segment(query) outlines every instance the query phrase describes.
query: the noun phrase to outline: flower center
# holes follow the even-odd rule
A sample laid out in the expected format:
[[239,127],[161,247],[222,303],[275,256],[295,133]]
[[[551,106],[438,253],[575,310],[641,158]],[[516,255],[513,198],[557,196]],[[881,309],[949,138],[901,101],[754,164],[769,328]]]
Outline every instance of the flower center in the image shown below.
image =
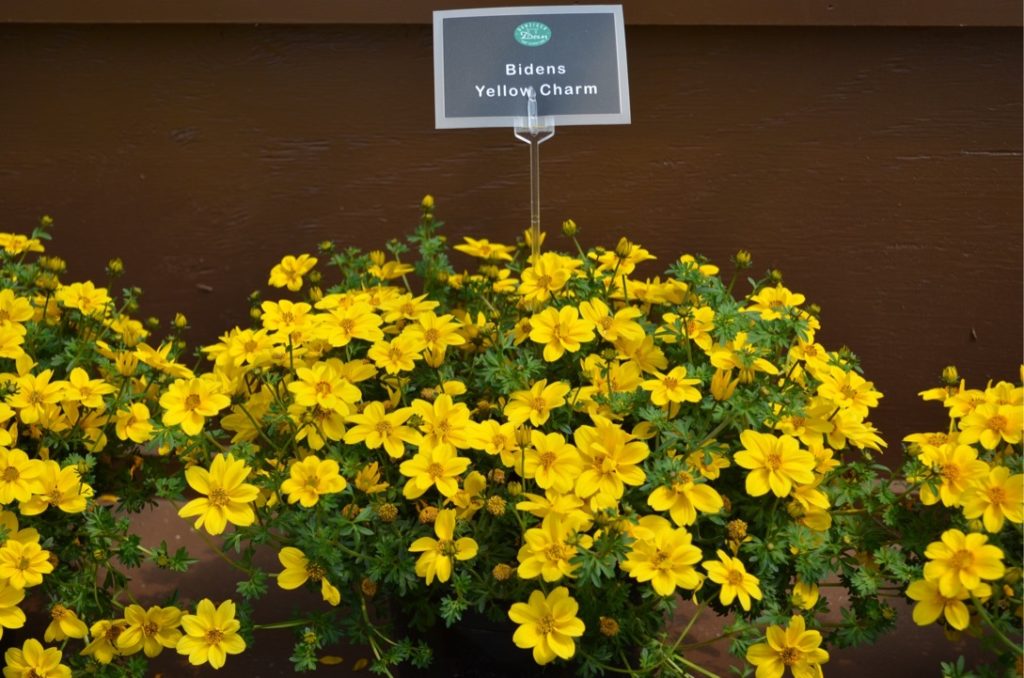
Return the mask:
[[651,563],[655,568],[659,568],[668,558],[668,554],[660,549],[651,557]]
[[961,473],[960,468],[954,463],[941,464],[940,475],[944,478],[947,483],[954,484],[960,479]]
[[20,474],[17,468],[12,466],[8,466],[4,471],[3,475],[3,479],[5,482],[12,483],[16,481],[20,478]]
[[320,381],[315,385],[315,390],[318,395],[330,395],[332,392],[332,385],[328,382],[324,381]]
[[440,334],[438,330],[434,328],[430,328],[424,332],[424,337],[427,343],[436,343],[440,338]]
[[950,568],[956,570],[961,570],[970,566],[973,562],[973,554],[969,551],[965,549],[960,549],[954,554],[950,560]]
[[1001,487],[991,487],[986,490],[986,494],[991,504],[1000,505],[1007,502],[1007,496],[1005,490]]
[[551,544],[544,551],[545,555],[549,560],[553,561],[566,560],[568,555],[566,546],[562,544]]
[[210,646],[216,646],[224,640],[224,633],[218,629],[212,629],[207,631],[204,637],[206,643]]
[[344,318],[346,319],[341,320],[339,324],[341,329],[346,333],[351,334],[355,327],[355,324],[353,320],[349,318]]
[[667,377],[663,381],[663,386],[668,390],[675,390],[678,386],[678,382],[675,378]]
[[230,500],[226,491],[221,488],[214,488],[208,496],[208,501],[211,506],[216,507],[222,507],[227,506]]
[[403,353],[400,349],[396,347],[392,347],[388,353],[388,357],[391,361],[396,362],[400,361],[403,357]]
[[779,470],[782,465],[782,461],[781,456],[777,453],[771,453],[765,456],[765,464],[770,470],[775,471]]
[[319,479],[317,475],[314,474],[307,477],[305,482],[305,486],[314,488],[318,487],[319,483]]
[[326,573],[325,569],[319,565],[313,564],[307,564],[307,574],[310,580],[317,582],[321,581],[324,577]]
[[64,499],[63,494],[60,489],[55,487],[51,492],[47,495],[48,501],[51,505],[59,505]]
[[1006,418],[1001,415],[996,415],[987,420],[987,427],[992,430],[999,431],[1006,431],[1008,423]]
[[737,570],[730,570],[727,577],[727,583],[736,586],[741,586],[744,582],[744,574]]
[[451,540],[445,540],[443,539],[438,541],[437,549],[442,556],[451,557],[457,555],[457,548],[455,542]]
[[540,276],[537,280],[537,287],[546,289],[550,287],[552,282],[552,278],[547,274]]
[[243,349],[245,353],[252,353],[256,351],[258,347],[258,343],[253,340],[249,340],[244,343]]
[[539,460],[540,465],[547,469],[551,468],[557,460],[557,456],[553,452],[549,451],[540,455]]
[[551,614],[545,614],[540,620],[538,624],[538,632],[542,635],[546,635],[555,631],[555,620]]
[[532,400],[531,404],[531,408],[539,412],[543,412],[547,409],[547,404],[546,400],[542,397],[537,397]]
[[392,431],[392,426],[386,419],[381,421],[377,422],[375,429],[377,433],[383,437],[389,436]]
[[801,651],[795,647],[787,647],[781,652],[780,656],[783,663],[787,666],[791,666],[799,662],[801,658]]
[[194,393],[190,393],[185,399],[184,406],[186,410],[194,410],[199,407],[201,403],[201,399],[200,395]]
[[147,637],[155,637],[159,630],[159,626],[155,623],[150,621],[145,623],[141,627],[142,633]]
[[68,612],[67,608],[62,605],[58,604],[52,608],[51,613],[51,618],[54,620],[59,620],[65,617]]
[[444,476],[444,468],[441,464],[434,462],[429,465],[427,469],[427,473],[432,479],[436,480],[436,479]]

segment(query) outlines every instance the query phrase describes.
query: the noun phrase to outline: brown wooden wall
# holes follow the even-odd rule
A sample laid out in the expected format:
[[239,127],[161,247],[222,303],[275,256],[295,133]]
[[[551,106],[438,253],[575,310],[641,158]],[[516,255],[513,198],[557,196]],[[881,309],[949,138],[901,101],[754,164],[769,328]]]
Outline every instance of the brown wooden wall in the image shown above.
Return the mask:
[[[665,20],[627,27],[633,118],[632,126],[562,128],[542,151],[542,217],[552,228],[569,216],[581,224],[585,244],[612,243],[624,233],[650,247],[665,266],[681,251],[704,253],[723,266],[739,247],[753,252],[756,271],[779,267],[788,285],[822,306],[825,344],[851,346],[886,396],[875,420],[893,444],[909,431],[941,425],[941,407],[920,405],[914,393],[933,384],[943,365],[955,362],[973,383],[1017,376],[1022,354],[1022,39],[1003,3],[938,4],[1002,8],[1003,14],[968,27],[688,26]],[[43,22],[0,25],[0,230],[26,230],[45,212],[57,218],[56,252],[70,259],[72,276],[101,278],[104,261],[117,253],[129,268],[125,283],[144,287],[146,314],[186,313],[195,325],[192,341],[206,341],[246,318],[245,297],[283,254],[307,251],[324,238],[372,248],[412,227],[422,193],[433,193],[451,234],[510,240],[528,224],[528,151],[504,130],[435,131],[433,127],[431,35],[425,24],[215,25],[70,25],[45,20],[88,21],[90,16],[17,14],[34,2],[0,7],[0,20]],[[825,13],[822,3],[789,3]],[[835,8],[856,14],[853,3],[837,2]],[[53,3],[71,12],[83,3]]]

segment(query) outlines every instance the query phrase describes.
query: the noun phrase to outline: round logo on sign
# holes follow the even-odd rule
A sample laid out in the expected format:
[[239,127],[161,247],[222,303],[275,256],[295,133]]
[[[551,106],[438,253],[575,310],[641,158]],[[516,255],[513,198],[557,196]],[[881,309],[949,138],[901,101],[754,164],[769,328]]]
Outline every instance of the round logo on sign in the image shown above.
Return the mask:
[[546,43],[551,39],[552,33],[550,28],[543,23],[536,21],[528,21],[517,26],[514,32],[515,40],[520,44],[529,47],[534,47],[542,45]]

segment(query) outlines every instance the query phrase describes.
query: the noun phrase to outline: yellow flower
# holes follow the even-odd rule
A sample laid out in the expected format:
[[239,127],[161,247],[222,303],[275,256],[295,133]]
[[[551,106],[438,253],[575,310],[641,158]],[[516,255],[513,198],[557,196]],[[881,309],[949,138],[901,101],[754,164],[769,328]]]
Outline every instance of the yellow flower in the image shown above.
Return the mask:
[[23,589],[41,584],[43,580],[43,575],[51,573],[54,567],[50,560],[50,552],[42,549],[36,542],[23,543],[9,538],[0,549],[0,580],[18,589]]
[[725,401],[732,397],[739,382],[739,378],[732,379],[732,370],[716,369],[710,383],[710,390],[716,401]]
[[453,316],[448,314],[438,316],[432,312],[428,311],[417,316],[416,322],[412,325],[407,330],[414,339],[425,346],[427,353],[426,360],[427,364],[433,367],[439,367],[443,361],[447,347],[463,345],[467,340],[460,334],[461,324],[453,320]]
[[307,254],[300,254],[299,256],[287,255],[277,264],[271,270],[268,281],[269,285],[277,288],[286,287],[291,291],[298,291],[302,287],[304,275],[310,271],[319,261]]
[[117,638],[116,642],[118,649],[127,654],[141,646],[146,656],[152,658],[160,654],[164,648],[175,648],[182,634],[178,629],[182,614],[178,608],[154,606],[145,609],[135,603],[125,608],[124,613],[126,626]]
[[317,504],[321,495],[341,492],[347,485],[346,479],[339,474],[340,469],[337,462],[329,459],[323,460],[311,455],[300,461],[294,462],[290,467],[290,477],[282,483],[281,490],[288,495],[288,504],[299,502],[302,507],[309,508]]
[[966,588],[961,588],[957,594],[948,597],[941,594],[939,582],[925,579],[912,582],[906,591],[906,595],[912,600],[917,601],[912,612],[912,618],[917,625],[924,626],[935,622],[940,616],[944,616],[951,627],[957,630],[964,630],[970,625],[970,613],[964,601],[970,597],[971,593]]
[[643,339],[645,335],[644,328],[635,320],[643,315],[640,310],[631,306],[626,306],[613,314],[608,306],[598,298],[580,303],[580,315],[585,319],[593,323],[597,331],[606,341],[614,343],[620,340],[639,341]]
[[28,501],[20,503],[19,510],[24,515],[38,515],[52,506],[66,513],[79,513],[85,511],[88,499],[94,495],[93,487],[82,481],[76,467],[72,466],[61,468],[57,462],[50,460],[40,462],[40,471],[34,482],[34,494]]
[[389,485],[387,482],[381,482],[381,476],[378,462],[374,461],[360,469],[354,480],[354,484],[357,489],[367,494],[373,494],[385,491]]
[[[19,606],[25,596],[24,590],[13,586],[6,582],[0,582],[0,638],[2,638],[4,628],[14,629],[23,627],[26,620],[25,614]],[[52,639],[47,638],[47,643]]]
[[444,444],[431,448],[421,448],[413,458],[402,463],[399,468],[400,473],[409,478],[403,489],[403,495],[408,499],[415,499],[421,496],[429,489],[436,486],[439,492],[447,498],[458,492],[458,478],[469,466],[470,462],[468,458],[458,457],[454,449]]
[[289,590],[297,589],[308,581],[320,582],[322,598],[334,607],[340,603],[340,591],[327,580],[325,568],[310,562],[302,551],[294,547],[283,547],[278,555],[278,559],[285,569],[277,575],[278,584],[282,589]]
[[44,640],[47,642],[62,641],[68,638],[84,638],[88,632],[88,627],[77,615],[74,611],[60,604],[55,604],[50,611],[51,620],[44,633]]
[[691,525],[696,521],[697,511],[713,514],[719,512],[724,506],[721,495],[707,483],[694,483],[692,476],[686,472],[680,472],[671,487],[662,486],[655,489],[648,498],[648,505],[657,511],[669,511],[673,521],[680,527]]
[[186,469],[186,479],[192,488],[205,496],[189,501],[177,514],[184,518],[198,516],[194,526],[198,529],[204,527],[208,533],[213,535],[222,534],[228,522],[245,527],[255,522],[255,513],[250,505],[260,493],[256,486],[243,482],[252,470],[241,460],[237,460],[231,455],[218,454],[214,459],[209,470],[194,465]]
[[685,366],[676,366],[668,374],[654,373],[654,379],[643,381],[641,387],[651,393],[651,402],[657,406],[664,406],[673,403],[689,402],[694,403],[699,402],[701,398],[700,392],[692,385],[701,383],[699,379],[688,379]]
[[[182,379],[190,379],[194,376],[191,370],[169,359],[172,343],[164,343],[160,348],[155,349],[144,343],[138,345],[132,355],[139,361],[157,370]],[[125,369],[132,367],[130,373],[134,371],[129,358],[126,356],[121,359]]]
[[804,303],[805,299],[804,295],[792,292],[786,288],[781,283],[774,287],[766,287],[750,297],[751,305],[742,310],[760,313],[762,320],[774,320],[782,317],[783,313]]
[[129,408],[120,410],[115,415],[115,433],[119,440],[130,440],[140,444],[146,442],[152,438],[153,425],[150,419],[150,413],[148,408],[145,404],[136,402],[131,404]]
[[381,302],[379,306],[384,312],[384,322],[393,323],[401,320],[414,321],[420,314],[431,311],[440,305],[439,302],[426,299],[426,294],[414,298],[411,294],[402,294]]
[[595,338],[594,325],[591,321],[580,318],[576,307],[568,306],[558,310],[550,307],[530,318],[531,331],[529,337],[534,342],[544,344],[543,355],[546,362],[556,362],[566,351],[575,352],[580,350],[582,343],[587,343]]
[[711,331],[715,327],[714,323],[715,313],[711,307],[703,306],[694,309],[685,316],[680,316],[674,313],[667,313],[662,316],[663,324],[655,331],[658,338],[666,343],[677,343],[684,338],[693,342],[706,353],[711,351],[713,342]]
[[541,526],[526,530],[523,536],[523,544],[518,553],[519,566],[517,571],[520,578],[528,579],[540,576],[547,582],[556,581],[565,576],[572,577],[576,566],[569,561],[577,554],[577,548],[569,543],[575,524],[570,520],[563,520],[558,514],[550,513],[542,520]]
[[476,239],[464,236],[465,244],[455,245],[453,249],[478,258],[488,260],[499,260],[512,261],[512,252],[516,249],[512,246],[492,243],[486,239]]
[[546,490],[550,488],[563,493],[572,491],[577,477],[582,469],[582,461],[576,448],[567,442],[560,433],[545,434],[534,429],[530,433],[532,447],[525,451],[523,462],[523,478],[533,478],[539,487]]
[[852,370],[848,371],[834,365],[829,367],[828,372],[823,372],[818,376],[822,381],[817,390],[818,395],[832,402],[835,406],[846,410],[862,419],[867,416],[869,408],[876,407],[882,394],[874,389],[873,383],[868,381]]
[[6,665],[4,669],[4,678],[71,678],[72,674],[70,668],[60,663],[63,653],[57,648],[45,648],[36,640],[31,638],[25,641],[21,649],[14,647],[7,650],[4,656]]
[[755,497],[763,495],[771,491],[778,497],[784,497],[789,495],[794,484],[808,484],[814,481],[813,469],[817,466],[815,459],[808,451],[800,449],[796,439],[786,435],[779,436],[748,430],[741,433],[740,440],[745,449],[735,453],[734,458],[737,465],[749,470],[746,480],[746,490],[748,494]]
[[470,418],[470,412],[464,403],[454,403],[451,396],[447,392],[436,397],[433,403],[418,399],[413,401],[411,406],[414,413],[421,419],[420,431],[424,434],[420,442],[420,449],[442,447],[449,450],[470,448],[470,435],[474,425]]
[[686,456],[686,462],[692,467],[698,470],[703,477],[709,480],[714,480],[718,478],[722,470],[731,466],[730,461],[725,457],[713,451],[707,450],[698,450]]
[[403,424],[414,414],[411,408],[400,408],[389,413],[385,411],[385,405],[381,402],[368,402],[361,413],[350,415],[346,421],[354,425],[345,433],[344,440],[346,444],[351,445],[363,442],[368,449],[377,449],[383,446],[388,455],[396,459],[404,457],[405,443],[418,444],[421,435],[414,429]]
[[820,632],[814,630],[806,631],[804,617],[794,615],[791,619],[788,627],[784,629],[780,626],[772,625],[767,628],[767,642],[754,645],[747,650],[746,660],[757,667],[756,678],[780,678],[788,667],[795,678],[819,678],[822,674],[820,665],[829,661],[829,653],[820,648],[822,637]]
[[988,476],[980,479],[966,491],[962,498],[962,503],[965,517],[972,520],[982,516],[985,529],[991,533],[998,533],[1002,528],[1005,520],[1020,524],[1024,521],[1024,474],[1009,475],[1011,470],[1001,465],[991,469]]
[[430,537],[422,537],[415,540],[410,546],[409,551],[415,553],[422,553],[416,562],[415,569],[417,575],[425,578],[427,585],[431,584],[435,577],[442,583],[448,581],[452,573],[453,560],[467,560],[477,556],[478,544],[473,539],[466,537],[454,540],[455,518],[455,509],[443,509],[438,512],[434,525],[436,540]]
[[744,564],[737,558],[733,558],[720,549],[716,551],[719,560],[713,560],[705,561],[702,565],[707,571],[710,580],[721,585],[721,589],[719,598],[722,605],[728,606],[738,597],[742,608],[746,611],[750,611],[751,603],[751,598],[762,600],[762,595],[758,578],[746,572]]
[[392,375],[411,370],[415,367],[415,361],[423,358],[422,353],[426,345],[419,339],[408,333],[404,333],[389,341],[379,341],[371,346],[366,356],[374,361],[375,365]]
[[[383,332],[380,328],[383,322],[382,318],[374,312],[372,306],[363,302],[345,306],[340,306],[318,316],[318,335],[333,346],[342,347],[348,345],[354,338],[372,343],[383,340]],[[317,304],[317,308],[323,308],[322,302]]]
[[246,644],[237,632],[241,625],[235,618],[235,604],[229,599],[216,608],[210,599],[204,599],[198,603],[196,615],[184,615],[181,620],[185,634],[177,642],[176,649],[179,654],[188,655],[188,662],[193,665],[200,665],[208,662],[215,670],[224,666],[227,654],[238,654],[245,650]]
[[535,662],[540,665],[548,664],[556,658],[569,659],[574,656],[576,647],[573,639],[584,634],[585,624],[577,617],[578,603],[569,595],[568,588],[559,586],[546,596],[542,591],[536,590],[531,593],[527,603],[513,603],[508,614],[510,620],[519,625],[513,636],[513,642],[521,649],[532,649]]
[[791,597],[793,604],[805,610],[809,610],[813,608],[819,599],[820,594],[818,585],[815,583],[808,583],[798,578],[794,585]]
[[601,417],[594,417],[595,427],[579,426],[574,433],[574,441],[584,463],[584,470],[577,480],[575,491],[582,498],[588,498],[595,494],[604,494],[616,500],[623,495],[624,485],[639,486],[645,481],[646,475],[639,465],[650,453],[648,446],[610,421]]
[[77,367],[72,369],[64,389],[63,400],[80,402],[83,406],[101,410],[104,406],[103,396],[116,392],[115,386],[101,379],[90,379],[88,374],[84,369]]
[[695,568],[702,555],[700,549],[692,544],[692,535],[683,528],[673,529],[670,523],[663,521],[647,521],[649,525],[654,525],[649,538],[639,538],[634,541],[625,561],[619,566],[632,577],[641,582],[650,581],[656,593],[661,596],[674,595],[677,587],[692,589],[698,588],[702,581],[702,577]]
[[578,260],[566,257],[553,252],[548,252],[543,254],[530,266],[523,270],[521,276],[522,280],[518,289],[525,303],[531,306],[545,302],[550,299],[553,293],[563,288],[571,276],[574,269],[580,264]]
[[36,480],[42,471],[43,463],[39,460],[29,459],[26,453],[19,449],[9,449],[0,447],[0,504],[8,504],[14,501],[25,502],[31,498]]
[[470,446],[474,449],[481,450],[491,455],[499,455],[503,465],[510,468],[516,468],[520,466],[521,451],[516,436],[515,426],[510,423],[503,423],[493,420],[487,420],[477,424],[470,437]]
[[162,418],[163,423],[168,426],[179,425],[186,434],[192,436],[197,435],[203,428],[207,417],[211,417],[230,405],[230,398],[219,392],[213,381],[199,378],[178,379],[161,395],[159,403],[165,411]]
[[7,398],[7,404],[18,412],[19,417],[24,424],[34,424],[45,416],[46,406],[56,404],[62,399],[66,382],[62,381],[49,381],[53,375],[53,370],[47,369],[36,375],[30,373],[19,376],[13,384],[17,387],[17,392]]
[[747,342],[748,336],[746,332],[738,332],[732,341],[724,346],[713,347],[710,351],[710,362],[714,367],[725,370],[738,369],[740,383],[748,383],[752,381],[755,372],[762,372],[772,375],[778,374],[778,368],[764,358],[760,357],[758,347]]
[[935,471],[940,477],[942,482],[939,487],[938,498],[928,483],[922,486],[920,494],[922,503],[926,505],[935,504],[940,498],[944,506],[960,506],[963,493],[975,483],[982,480],[988,474],[989,468],[985,462],[977,459],[977,452],[973,447],[962,444],[945,444],[935,448],[931,448],[921,454],[921,460]]
[[4,289],[0,291],[0,327],[7,327],[16,324],[20,324],[32,319],[34,315],[34,310],[29,299],[16,296],[12,289]]
[[988,536],[978,533],[965,534],[956,528],[943,532],[939,541],[929,543],[924,554],[929,560],[924,567],[924,578],[930,581],[938,581],[940,594],[948,598],[956,597],[962,589],[974,594],[984,580],[995,580],[1001,578],[1006,570],[1002,562],[1004,554],[1002,550],[996,546],[987,544]]
[[56,300],[66,307],[77,309],[85,315],[92,315],[104,311],[111,301],[106,288],[98,288],[90,281],[84,281],[62,286],[58,289],[55,296]]
[[317,362],[311,368],[296,367],[296,380],[288,384],[288,391],[293,394],[295,403],[304,407],[319,407],[326,410],[335,411],[344,416],[348,415],[352,409],[352,405],[360,400],[362,395],[359,389],[341,376],[331,364],[326,362]]
[[565,396],[571,389],[570,385],[561,381],[556,381],[549,385],[545,378],[535,383],[528,391],[517,391],[512,393],[507,404],[504,409],[505,416],[513,426],[518,427],[528,421],[534,426],[540,426],[548,420],[551,411],[565,404]]
[[[34,238],[29,238],[23,234],[0,233],[0,246],[9,254],[16,255],[25,252],[45,252],[44,247],[38,239]],[[44,221],[50,217],[43,217]]]
[[961,432],[959,441],[967,445],[979,441],[985,449],[993,450],[1002,442],[1015,445],[1021,441],[1022,431],[1022,421],[1024,421],[1024,407],[1018,404],[981,403],[971,412],[964,416],[959,425]]

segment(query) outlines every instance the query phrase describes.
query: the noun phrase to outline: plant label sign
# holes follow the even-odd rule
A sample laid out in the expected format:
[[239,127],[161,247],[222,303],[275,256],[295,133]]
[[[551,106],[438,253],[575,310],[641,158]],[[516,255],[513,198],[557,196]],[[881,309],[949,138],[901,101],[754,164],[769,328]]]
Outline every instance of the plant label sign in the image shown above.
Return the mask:
[[552,118],[555,125],[629,124],[630,114],[624,23],[621,5],[575,5],[434,11],[435,128],[511,127],[526,116],[531,87],[537,101],[537,118]]

